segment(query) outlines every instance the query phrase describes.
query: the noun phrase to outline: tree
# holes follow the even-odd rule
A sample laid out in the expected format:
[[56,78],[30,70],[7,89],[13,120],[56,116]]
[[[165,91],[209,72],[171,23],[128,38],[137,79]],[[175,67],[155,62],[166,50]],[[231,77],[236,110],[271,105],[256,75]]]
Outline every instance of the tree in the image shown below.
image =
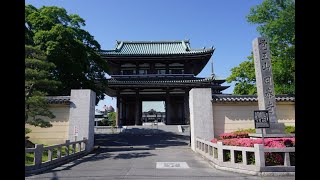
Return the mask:
[[53,118],[55,117],[52,113],[48,108],[46,98],[45,100],[46,91],[51,89],[56,88],[59,82],[51,79],[51,72],[55,67],[54,63],[47,62],[44,53],[38,48],[33,47],[26,44],[25,49],[25,109],[25,123],[36,126],[45,127],[50,127],[52,126],[50,122],[44,120],[42,117],[46,117]]
[[114,127],[116,126],[116,112],[109,112],[107,115],[108,120],[111,122],[111,126]]
[[[274,84],[276,94],[295,94],[295,0],[265,0],[259,5],[250,9],[250,13],[247,17],[248,22],[254,24],[258,24],[257,30],[261,36],[266,37],[269,41],[271,56]],[[247,93],[246,86],[239,80],[246,79],[250,79],[250,83],[255,84],[255,79],[249,76],[241,77],[235,72],[247,72],[243,74],[249,74],[255,70],[243,69],[245,66],[241,63],[234,71],[232,70],[232,74],[227,78],[227,82],[235,81],[236,83],[234,93],[237,94]],[[254,68],[253,61],[249,58],[250,63],[252,68]],[[251,89],[249,92],[253,92]]]
[[235,67],[231,69],[232,74],[226,79],[227,82],[236,81],[235,87],[234,90],[234,94],[251,95],[255,94],[257,93],[257,89],[255,83],[256,80],[255,73],[254,65],[253,60],[253,55],[252,55],[247,58],[250,60],[242,62],[238,67]]
[[26,37],[25,42],[31,45],[38,46],[46,53],[48,61],[53,63],[57,66],[52,73],[55,80],[62,82],[60,86],[55,90],[47,92],[51,95],[69,95],[71,89],[91,89],[96,92],[97,98],[97,104],[100,100],[104,99],[107,83],[105,75],[107,67],[107,63],[99,56],[100,47],[99,44],[90,33],[81,28],[85,25],[85,21],[79,15],[73,14],[68,15],[65,9],[63,8],[52,6],[44,6],[38,9],[31,5],[25,5],[25,31]]

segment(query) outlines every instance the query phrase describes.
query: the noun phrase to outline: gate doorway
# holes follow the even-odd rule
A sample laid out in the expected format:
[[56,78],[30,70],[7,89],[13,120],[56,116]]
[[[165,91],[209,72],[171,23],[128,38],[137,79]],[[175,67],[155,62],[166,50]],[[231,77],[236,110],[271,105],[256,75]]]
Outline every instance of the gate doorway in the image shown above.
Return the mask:
[[166,120],[165,101],[142,101],[142,123],[144,124],[156,122],[159,123],[166,124]]

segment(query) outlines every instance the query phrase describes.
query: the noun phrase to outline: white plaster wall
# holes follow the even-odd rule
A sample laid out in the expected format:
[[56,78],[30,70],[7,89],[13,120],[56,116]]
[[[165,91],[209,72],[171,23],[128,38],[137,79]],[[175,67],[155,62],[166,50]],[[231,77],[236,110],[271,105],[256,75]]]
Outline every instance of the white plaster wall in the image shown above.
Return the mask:
[[58,105],[54,104],[50,104],[49,106],[49,110],[57,117],[53,119],[51,119],[47,117],[43,117],[44,120],[48,120],[54,126],[47,128],[45,128],[37,127],[26,124],[25,127],[30,129],[33,131],[32,132],[26,135],[30,137],[30,140],[34,143],[50,145],[53,144],[59,144],[63,143],[68,139],[69,123],[69,114],[70,110],[69,105],[58,104]]
[[[230,132],[242,129],[254,128],[253,115],[253,111],[258,109],[258,102],[250,102],[252,103],[244,102],[230,102],[220,103],[222,102],[217,103],[213,102],[213,117],[215,137],[216,137],[223,133]],[[295,126],[295,106],[294,102],[279,102],[276,104],[277,110],[278,123],[285,123],[285,125]]]

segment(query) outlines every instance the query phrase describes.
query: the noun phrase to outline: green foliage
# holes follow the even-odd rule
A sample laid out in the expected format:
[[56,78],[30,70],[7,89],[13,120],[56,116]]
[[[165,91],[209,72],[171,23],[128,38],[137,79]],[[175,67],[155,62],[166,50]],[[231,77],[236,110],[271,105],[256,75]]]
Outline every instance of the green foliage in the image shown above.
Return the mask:
[[233,81],[237,82],[235,84],[234,92],[232,93],[239,95],[253,95],[257,93],[257,89],[255,83],[256,79],[255,78],[255,72],[253,60],[253,55],[252,55],[247,58],[250,60],[242,62],[238,67],[235,67],[231,69],[232,74],[225,80],[229,83],[231,83]]
[[255,163],[255,157],[254,152],[246,152],[247,154],[247,164],[250,165],[250,164],[254,165]]
[[282,165],[284,164],[284,160],[283,155],[285,153],[271,152],[265,152],[265,165],[268,166],[275,166]]
[[26,135],[30,133],[31,133],[31,129],[27,128],[24,128],[24,134]]
[[32,130],[28,128],[25,128],[25,135],[27,135],[27,134],[32,132]]
[[111,123],[111,125],[114,129],[116,126],[116,112],[110,112],[110,114],[109,112],[107,116],[109,120]]
[[46,92],[57,87],[59,85],[59,81],[53,80],[52,74],[52,70],[56,67],[53,63],[48,62],[45,55],[39,48],[27,45],[25,47],[25,123],[36,126],[45,127],[52,127],[51,123],[43,119],[42,117],[55,118],[51,111],[49,111],[46,99],[45,98]]
[[[260,34],[262,36],[267,38],[269,42],[271,54],[273,76],[275,91],[276,94],[295,94],[295,0],[265,0],[259,5],[251,8],[247,19],[249,23],[258,25],[257,30]],[[227,78],[227,82],[236,82],[234,94],[256,94],[253,89],[255,82],[255,77],[251,76],[254,71],[254,67],[251,54],[248,58],[248,61],[241,63],[238,67],[232,68],[232,74]]]
[[223,161],[231,161],[231,154],[230,150],[223,150],[223,156],[224,154]]
[[243,132],[250,133],[254,133],[257,131],[253,128],[249,128],[247,129],[240,129],[236,131],[233,132],[236,133],[245,133]]
[[107,115],[107,117],[103,119],[99,125],[108,126],[112,126],[114,129],[116,126],[116,112],[109,112]]
[[99,44],[90,33],[81,28],[85,25],[85,21],[79,15],[73,14],[67,14],[67,11],[63,8],[52,6],[44,6],[38,9],[31,5],[25,5],[25,40],[26,44],[37,46],[46,53],[48,61],[53,63],[56,65],[55,70],[51,72],[55,80],[62,82],[57,89],[48,91],[49,95],[69,95],[71,89],[91,89],[97,93],[97,103],[104,98],[104,93],[107,84],[105,75],[107,67],[107,63],[102,59],[98,53],[101,49]]
[[242,151],[234,151],[235,157],[235,163],[239,163],[243,162],[242,155]]
[[285,133],[289,134],[293,133],[291,134],[295,134],[295,126],[285,126]]
[[[250,133],[254,133],[257,131],[253,128],[248,128],[250,129],[240,129],[236,131],[232,132],[235,133],[245,133],[243,132]],[[289,134],[292,133],[294,134],[295,132],[295,126],[285,126],[285,133]]]

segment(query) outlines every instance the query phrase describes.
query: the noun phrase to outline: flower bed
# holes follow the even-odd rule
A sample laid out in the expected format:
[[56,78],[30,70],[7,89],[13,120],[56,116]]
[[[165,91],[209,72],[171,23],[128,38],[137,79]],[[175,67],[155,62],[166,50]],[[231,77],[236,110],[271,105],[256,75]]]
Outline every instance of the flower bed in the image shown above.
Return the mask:
[[[235,146],[250,147],[254,147],[254,144],[263,144],[263,142],[261,138],[253,139],[249,138],[248,133],[249,132],[245,132],[241,132],[223,133],[217,138],[212,139],[211,142],[213,143],[217,143],[218,141],[223,143],[223,145]],[[295,145],[295,138],[265,138],[264,141],[264,146],[268,148],[277,148],[294,147]],[[266,152],[265,155],[266,162],[266,166],[283,165],[284,163],[284,154],[282,153],[276,153]],[[295,160],[295,155],[294,153],[290,155],[290,157],[294,163]],[[240,160],[242,158],[241,155],[238,155]]]

